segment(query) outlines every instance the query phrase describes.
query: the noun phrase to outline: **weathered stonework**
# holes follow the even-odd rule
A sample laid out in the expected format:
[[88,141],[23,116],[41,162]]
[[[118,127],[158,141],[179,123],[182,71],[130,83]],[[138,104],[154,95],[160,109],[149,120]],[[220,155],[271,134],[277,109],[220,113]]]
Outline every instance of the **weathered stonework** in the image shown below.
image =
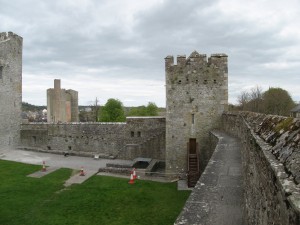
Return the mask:
[[54,82],[54,89],[52,88],[48,89],[47,92],[47,120],[49,123],[52,122],[78,122],[79,120],[78,107],[78,92],[74,90],[68,89],[69,90],[61,89],[61,82],[59,79],[55,79]]
[[165,156],[165,118],[159,117],[128,117],[126,123],[43,123],[36,123],[22,124],[21,135],[21,146],[22,148],[46,152],[59,153],[67,153],[77,155],[91,156],[98,155],[103,158],[110,158],[133,159],[139,157],[146,157],[164,160]]
[[209,135],[209,131],[218,126],[222,113],[227,110],[228,102],[228,76],[227,55],[223,54],[213,54],[207,61],[207,56],[194,51],[186,60],[186,56],[177,56],[177,65],[174,65],[174,59],[172,55],[165,58],[166,86],[166,169],[168,173],[186,173],[187,169],[187,160],[188,144],[191,139],[196,139],[198,151],[200,154],[200,170],[203,171],[212,153],[208,146],[207,142]]
[[9,147],[15,146],[19,143],[20,135],[21,114],[22,92],[22,37],[19,36],[11,32],[4,32],[0,34],[0,146]]
[[300,225],[300,203],[299,170],[300,156],[299,152],[300,146],[300,120],[291,118],[253,113],[246,113],[228,114],[223,114],[223,126],[225,130],[237,136],[241,139],[243,144],[242,149],[243,174],[245,191],[246,214],[247,220],[249,225],[263,225],[267,224],[280,225]]

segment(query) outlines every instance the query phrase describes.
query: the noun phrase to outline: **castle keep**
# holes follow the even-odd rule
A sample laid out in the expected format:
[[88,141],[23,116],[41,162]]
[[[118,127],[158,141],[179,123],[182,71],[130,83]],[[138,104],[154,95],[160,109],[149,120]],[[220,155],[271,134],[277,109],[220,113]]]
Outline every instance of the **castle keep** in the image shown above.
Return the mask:
[[78,111],[78,92],[70,89],[69,90],[61,89],[61,82],[59,79],[55,79],[54,82],[54,89],[51,88],[47,90],[47,121],[50,122],[78,122],[79,118]]
[[22,38],[15,34],[11,32],[4,32],[0,34],[0,146],[5,146],[7,147],[17,145],[19,144],[20,135],[21,113],[22,91]]
[[166,88],[166,170],[173,173],[198,172],[203,171],[210,157],[211,153],[208,142],[209,138],[209,131],[218,126],[222,113],[227,110],[228,102],[228,74],[227,55],[223,54],[213,54],[207,59],[206,55],[194,51],[188,58],[181,56],[177,56],[177,65],[175,65],[173,56],[167,56],[165,60]]

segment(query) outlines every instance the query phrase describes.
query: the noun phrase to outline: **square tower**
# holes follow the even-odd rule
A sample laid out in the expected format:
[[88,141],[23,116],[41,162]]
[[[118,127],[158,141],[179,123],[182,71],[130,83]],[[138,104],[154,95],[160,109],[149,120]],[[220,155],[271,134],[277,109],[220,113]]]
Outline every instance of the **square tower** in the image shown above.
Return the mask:
[[172,55],[165,58],[166,86],[166,172],[177,174],[185,174],[193,169],[190,156],[197,157],[197,162],[194,166],[198,167],[200,175],[207,164],[211,154],[208,144],[209,136],[209,131],[219,126],[221,115],[228,107],[228,76],[227,55],[223,54],[213,54],[207,59],[206,55],[194,51],[187,59],[185,55],[177,56],[177,65],[174,65],[174,59]]
[[54,90],[53,88],[47,89],[47,121],[50,122],[78,122],[79,120],[78,109],[78,92],[74,90],[69,89],[67,90],[61,88],[61,82],[59,79],[55,79],[54,82]]
[[20,133],[22,98],[22,37],[19,36],[11,32],[2,32],[0,35],[0,146],[7,147],[13,147],[19,144],[20,137]]

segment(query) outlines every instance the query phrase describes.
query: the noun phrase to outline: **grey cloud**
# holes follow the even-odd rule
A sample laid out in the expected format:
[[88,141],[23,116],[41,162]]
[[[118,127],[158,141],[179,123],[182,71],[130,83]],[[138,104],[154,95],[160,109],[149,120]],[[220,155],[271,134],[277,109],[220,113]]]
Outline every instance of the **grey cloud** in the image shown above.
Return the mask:
[[[189,1],[167,0],[148,9],[132,13],[122,11],[118,4],[125,5],[125,0],[114,3],[110,1],[83,1],[86,3],[67,1],[42,1],[30,0],[26,1],[16,0],[12,2],[0,0],[0,17],[3,22],[0,26],[0,30],[5,31],[11,30],[24,37],[24,57],[23,70],[25,74],[35,75],[38,83],[39,74],[58,75],[62,78],[73,78],[75,83],[84,77],[123,79],[138,79],[164,81],[164,57],[168,55],[189,54],[194,50],[207,54],[222,52],[229,55],[229,80],[232,84],[229,91],[231,100],[235,98],[241,86],[255,85],[260,82],[265,86],[274,81],[279,82],[284,74],[292,77],[297,76],[300,68],[298,64],[300,52],[299,40],[295,37],[283,37],[280,32],[287,26],[287,21],[283,20],[279,23],[269,27],[263,27],[255,21],[245,19],[240,15],[225,15],[218,4],[222,0],[203,1],[193,0]],[[294,63],[292,67],[277,69],[271,67],[278,62]],[[134,19],[130,23],[122,17],[126,13]],[[146,104],[139,97],[135,104]],[[82,91],[81,96],[87,99],[89,94]],[[129,94],[126,99],[138,98]],[[164,99],[165,93],[161,93],[161,99]],[[140,92],[143,92],[144,87],[140,87]],[[300,96],[295,92],[294,96]]]

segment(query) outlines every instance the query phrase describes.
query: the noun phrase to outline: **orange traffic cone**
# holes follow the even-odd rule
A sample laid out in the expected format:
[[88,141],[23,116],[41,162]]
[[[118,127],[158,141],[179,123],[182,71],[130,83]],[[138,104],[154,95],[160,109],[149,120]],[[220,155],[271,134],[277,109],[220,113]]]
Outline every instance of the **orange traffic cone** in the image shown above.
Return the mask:
[[45,160],[44,162],[43,160],[42,172],[46,172]]
[[136,170],[137,169],[133,168],[133,179],[136,179],[137,177]]
[[133,174],[131,172],[130,181],[127,183],[132,184],[136,183],[134,181]]
[[83,168],[84,167],[81,167],[80,174],[80,176],[85,176],[85,174]]

